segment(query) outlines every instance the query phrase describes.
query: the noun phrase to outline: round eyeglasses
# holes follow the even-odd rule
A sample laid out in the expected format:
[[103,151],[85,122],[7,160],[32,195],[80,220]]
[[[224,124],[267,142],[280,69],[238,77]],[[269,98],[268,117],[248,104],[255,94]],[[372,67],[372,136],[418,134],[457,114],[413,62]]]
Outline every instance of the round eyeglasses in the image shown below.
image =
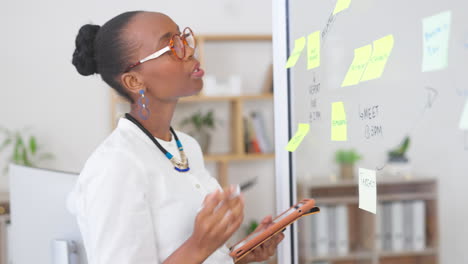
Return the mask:
[[192,30],[188,27],[186,27],[181,34],[173,34],[169,42],[169,45],[161,49],[139,61],[129,66],[125,71],[126,72],[143,63],[150,60],[155,59],[159,57],[169,51],[171,51],[178,59],[183,60],[186,55],[186,46],[191,47],[189,48],[196,49],[196,41]]

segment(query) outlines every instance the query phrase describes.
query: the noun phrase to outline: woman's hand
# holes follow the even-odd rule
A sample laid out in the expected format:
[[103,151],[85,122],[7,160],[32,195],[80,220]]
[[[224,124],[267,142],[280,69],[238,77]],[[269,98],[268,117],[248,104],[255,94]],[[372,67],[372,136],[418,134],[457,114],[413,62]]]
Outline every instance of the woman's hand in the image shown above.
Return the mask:
[[[235,264],[243,264],[253,262],[259,262],[267,260],[276,253],[277,246],[284,238],[284,234],[281,232],[275,235],[261,245],[256,248]],[[266,216],[259,225],[253,232],[265,229],[273,224],[271,216]]]
[[240,226],[243,221],[244,215],[244,199],[242,194],[234,198],[230,197],[236,192],[235,188],[231,186],[230,188],[225,188],[223,192],[218,190],[206,196],[203,203],[203,207],[196,217],[194,229],[192,236],[190,238],[196,247],[199,255],[204,260],[225,243]]

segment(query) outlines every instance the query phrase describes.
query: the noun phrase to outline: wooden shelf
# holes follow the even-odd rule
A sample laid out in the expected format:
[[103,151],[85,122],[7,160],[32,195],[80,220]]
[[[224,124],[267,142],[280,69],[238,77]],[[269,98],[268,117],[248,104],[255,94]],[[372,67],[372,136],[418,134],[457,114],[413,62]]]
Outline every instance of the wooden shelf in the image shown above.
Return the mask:
[[222,162],[235,161],[264,160],[274,159],[275,155],[275,154],[266,153],[263,153],[259,154],[244,154],[240,155],[236,154],[223,154],[215,155],[217,154],[205,155],[204,157],[206,161],[217,162]]
[[373,252],[366,252],[362,251],[364,252],[354,252],[344,255],[336,255],[320,256],[316,256],[310,257],[305,259],[306,263],[311,263],[321,261],[344,261],[365,260],[370,260],[374,257]]
[[437,255],[438,251],[434,248],[427,248],[427,249],[419,251],[410,251],[392,252],[386,251],[378,252],[378,256],[381,258],[392,257],[403,257],[422,256]]
[[[378,185],[389,185],[397,183],[400,184],[411,184],[432,183],[436,179],[429,177],[425,177],[416,175],[410,178],[403,177],[387,176],[378,178]],[[312,179],[312,188],[333,187],[346,187],[355,186],[358,184],[357,179],[351,180],[333,180],[328,177],[316,177]]]
[[[414,250],[394,251],[380,251],[376,249],[376,231],[378,227],[377,221],[382,221],[382,218],[358,208],[359,198],[358,185],[355,180],[343,181],[334,181],[324,178],[314,178],[306,185],[302,184],[298,186],[299,193],[304,197],[311,197],[315,199],[318,206],[330,206],[343,205],[347,208],[348,244],[351,251],[357,252],[342,256],[334,254],[322,257],[303,258],[304,263],[312,263],[324,260],[330,264],[358,263],[375,264],[391,264],[395,263],[416,264],[423,263],[438,264],[438,244],[439,234],[438,229],[439,225],[437,208],[438,201],[437,178],[421,177],[406,178],[386,176],[381,178],[377,184],[377,199],[379,203],[388,202],[419,200],[424,201],[425,241],[427,248],[419,251]],[[311,242],[309,236],[301,236],[301,242],[308,246]],[[310,223],[302,228],[310,233]]]
[[376,257],[381,258],[393,258],[406,257],[429,256],[437,254],[437,250],[433,248],[429,248],[424,250],[418,251],[408,251],[394,252],[386,251],[378,252],[377,256],[372,252],[356,252],[344,255],[340,255],[336,254],[337,255],[317,256],[312,256],[304,259],[305,263],[311,263],[323,261],[348,261],[367,260],[371,260]]
[[[401,194],[396,194],[380,195],[377,197],[379,202],[396,201],[424,200],[434,200],[437,198],[436,194],[430,193],[399,193]],[[356,204],[360,201],[358,196],[344,196],[342,197],[318,198],[315,199],[317,204],[329,205],[338,204]]]

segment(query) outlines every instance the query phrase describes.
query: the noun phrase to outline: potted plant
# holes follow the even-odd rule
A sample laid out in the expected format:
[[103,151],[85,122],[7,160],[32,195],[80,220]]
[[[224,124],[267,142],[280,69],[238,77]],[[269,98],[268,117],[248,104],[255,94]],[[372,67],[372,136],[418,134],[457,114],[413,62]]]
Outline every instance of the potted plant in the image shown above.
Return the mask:
[[388,151],[388,155],[387,172],[392,175],[399,176],[409,176],[411,170],[409,164],[409,160],[406,154],[410,145],[410,137],[406,136],[400,144],[395,149]]
[[388,152],[388,161],[391,162],[408,162],[408,158],[405,155],[409,147],[410,143],[410,138],[407,136],[406,136],[401,144],[396,148],[395,149]]
[[215,119],[213,109],[204,114],[199,110],[192,115],[186,118],[181,121],[181,126],[191,125],[192,129],[189,134],[197,140],[201,147],[203,153],[207,153],[211,142],[211,137],[210,130],[215,129]]
[[250,234],[258,227],[259,223],[255,220],[250,220],[250,221],[246,227],[246,235],[249,235]]
[[354,179],[354,164],[362,158],[354,149],[350,149],[352,150],[337,150],[335,154],[335,160],[340,166],[340,178],[344,180],[350,179]]
[[36,136],[32,135],[27,136],[28,132],[28,128],[22,131],[13,131],[6,128],[0,127],[0,134],[4,134],[0,138],[0,153],[10,149],[10,154],[7,159],[6,165],[2,172],[5,174],[8,172],[8,164],[11,163],[32,167],[37,167],[40,162],[46,160],[53,159],[53,155],[50,153],[45,153],[41,151],[41,146],[37,142]]

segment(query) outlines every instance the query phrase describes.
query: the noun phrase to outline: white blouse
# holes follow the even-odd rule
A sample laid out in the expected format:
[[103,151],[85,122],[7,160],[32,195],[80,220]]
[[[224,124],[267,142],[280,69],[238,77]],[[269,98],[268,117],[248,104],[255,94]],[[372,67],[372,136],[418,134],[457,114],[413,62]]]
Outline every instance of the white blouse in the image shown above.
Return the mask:
[[[83,239],[89,264],[152,264],[161,263],[186,241],[192,234],[196,215],[206,195],[220,187],[217,181],[209,175],[204,165],[203,156],[199,145],[193,138],[181,132],[176,131],[189,161],[190,171],[183,173],[177,172],[169,160],[137,126],[125,118],[120,118],[117,127],[94,152],[87,161],[68,200],[68,207],[76,217]],[[204,263],[209,264],[232,264],[233,262],[225,245],[212,254]],[[158,140],[164,148],[176,157],[180,158],[173,135],[171,142]]]

